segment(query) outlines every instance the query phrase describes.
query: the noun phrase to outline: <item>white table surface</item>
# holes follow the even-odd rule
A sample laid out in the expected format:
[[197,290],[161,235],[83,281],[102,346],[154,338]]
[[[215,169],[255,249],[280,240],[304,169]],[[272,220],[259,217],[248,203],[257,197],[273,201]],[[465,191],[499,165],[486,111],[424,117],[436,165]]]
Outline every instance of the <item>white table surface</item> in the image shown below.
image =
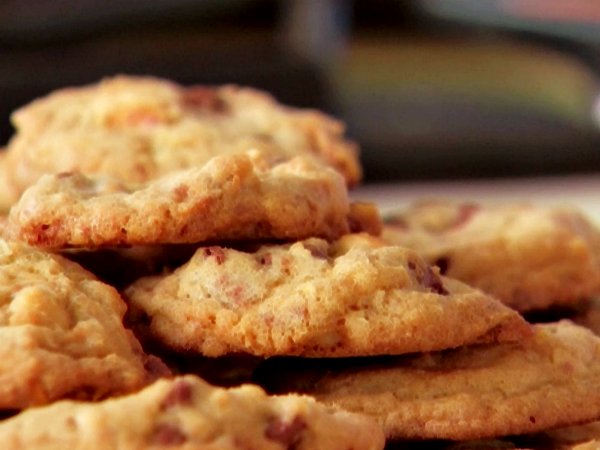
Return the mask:
[[377,203],[382,211],[395,207],[403,207],[418,199],[445,198],[492,202],[529,201],[542,205],[566,205],[579,207],[588,213],[589,217],[600,225],[600,174],[596,175],[547,177],[516,179],[445,181],[441,182],[400,182],[380,184],[366,184],[351,192],[351,197],[355,200],[371,201]]

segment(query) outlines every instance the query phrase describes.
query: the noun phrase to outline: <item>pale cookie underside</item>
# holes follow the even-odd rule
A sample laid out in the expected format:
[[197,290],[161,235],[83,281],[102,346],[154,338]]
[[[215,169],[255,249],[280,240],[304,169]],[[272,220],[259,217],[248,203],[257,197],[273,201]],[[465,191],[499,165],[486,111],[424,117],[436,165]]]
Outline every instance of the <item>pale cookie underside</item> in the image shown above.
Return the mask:
[[147,358],[132,333],[124,328],[122,320],[126,307],[119,295],[113,288],[100,282],[76,264],[56,255],[52,255],[21,245],[0,240],[0,409],[17,409],[33,405],[44,404],[63,397],[78,398],[100,398],[137,389],[149,380],[144,364],[154,362]]
[[529,204],[481,205],[466,203],[424,202],[389,216],[382,236],[389,242],[410,247],[420,252],[430,263],[439,265],[443,273],[487,292],[520,311],[540,310],[548,307],[573,305],[600,290],[600,231],[577,210],[537,207]]
[[372,416],[383,426],[388,437],[406,439],[441,439],[468,440],[538,432],[552,428],[598,419],[600,414],[600,340],[590,332],[569,322],[564,321],[555,324],[537,325],[533,338],[522,343],[472,347],[434,354],[376,361],[370,364],[367,359],[352,366],[352,360],[347,360],[344,367],[327,371],[327,363],[321,362],[303,373],[301,361],[294,367],[290,362],[269,368],[268,372],[288,391],[298,390],[314,396],[321,401]]
[[131,186],[112,180],[88,178],[80,174],[46,175],[27,191],[9,215],[10,228],[14,236],[33,245],[53,248],[76,247],[92,248],[122,245],[174,244],[218,240],[293,239],[315,236],[334,238],[348,231],[350,208],[346,188],[340,176],[333,170],[303,157],[276,162],[262,152],[249,152],[241,154],[216,157],[204,166],[172,174],[146,185]]
[[161,448],[180,449],[201,448],[205,450],[224,450],[246,448],[273,450],[298,449],[341,450],[351,448],[358,450],[378,450],[384,447],[384,438],[381,428],[370,418],[325,407],[308,397],[294,396],[268,397],[259,387],[247,385],[227,390],[213,387],[192,375],[171,380],[160,380],[137,394],[96,403],[78,403],[66,401],[24,412],[0,424],[0,447],[15,450],[34,448],[40,450],[66,448],[141,450]]
[[242,250],[215,246],[199,248],[190,261],[170,274],[140,279],[125,291],[126,300],[130,303],[133,320],[155,339],[173,348],[194,351],[210,356],[241,352],[257,355],[350,356],[393,354],[444,349],[479,341],[519,340],[530,333],[529,325],[515,312],[494,299],[453,280],[442,279],[414,252],[398,247],[383,246],[377,239],[366,235],[348,235],[333,243],[314,238],[290,244],[268,245]]

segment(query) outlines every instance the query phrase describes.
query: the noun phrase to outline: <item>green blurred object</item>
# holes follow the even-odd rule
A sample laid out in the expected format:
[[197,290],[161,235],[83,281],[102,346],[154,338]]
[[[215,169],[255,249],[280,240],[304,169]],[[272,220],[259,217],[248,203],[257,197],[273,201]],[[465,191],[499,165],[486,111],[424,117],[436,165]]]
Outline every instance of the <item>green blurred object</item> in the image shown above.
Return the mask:
[[385,91],[385,95],[409,98],[431,95],[441,98],[459,98],[466,102],[479,104],[483,107],[510,108],[542,114],[569,122],[582,128],[594,126],[590,111],[595,96],[598,92],[599,84],[597,77],[588,67],[573,58],[555,51],[509,41],[473,41],[457,39],[445,40],[426,39],[382,40],[373,39],[359,41],[352,45],[346,56],[337,67],[334,85],[350,96],[365,92]]
[[468,37],[379,37],[375,35],[352,41],[332,74],[339,110],[363,145],[363,161],[370,176],[376,178],[444,178],[552,172],[582,170],[599,164],[597,118],[593,112],[600,85],[596,72],[577,58],[542,46],[499,37],[478,38]]

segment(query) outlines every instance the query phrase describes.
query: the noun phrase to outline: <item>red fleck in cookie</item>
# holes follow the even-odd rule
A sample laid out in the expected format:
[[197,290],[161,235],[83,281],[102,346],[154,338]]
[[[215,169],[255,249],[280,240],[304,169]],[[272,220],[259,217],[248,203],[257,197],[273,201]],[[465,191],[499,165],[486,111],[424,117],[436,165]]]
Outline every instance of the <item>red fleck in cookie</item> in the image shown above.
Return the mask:
[[451,348],[477,341],[520,340],[530,334],[529,326],[519,314],[492,298],[459,282],[441,277],[414,252],[400,247],[383,246],[377,238],[366,235],[347,235],[333,243],[313,238],[289,244],[265,245],[252,249],[237,249],[219,246],[200,247],[190,261],[169,274],[140,279],[125,290],[125,296],[132,310],[132,320],[154,339],[175,349],[196,351],[211,356],[243,352],[261,356],[284,355],[300,355],[313,357],[394,354]]
[[23,191],[45,174],[75,171],[90,175],[105,175],[121,180],[144,183],[174,171],[202,165],[215,156],[259,148],[288,158],[300,154],[311,155],[338,170],[350,185],[356,184],[362,175],[356,145],[344,137],[344,126],[336,120],[317,111],[287,107],[276,102],[269,94],[254,89],[235,86],[210,87],[206,86],[184,87],[166,80],[151,77],[117,76],[92,85],[58,90],[25,106],[13,113],[12,121],[17,131],[7,146],[11,182],[16,188],[13,203]]
[[122,321],[126,306],[116,291],[111,287],[102,283],[78,265],[61,257],[22,245],[0,240],[0,335],[0,409],[16,409],[45,404],[64,397],[96,399],[139,389],[153,377],[167,373],[160,362],[146,356],[132,333],[124,328]]
[[174,173],[144,185],[131,185],[111,179],[92,179],[80,174],[45,175],[26,191],[18,203],[11,210],[9,219],[12,236],[35,246],[54,248],[82,247],[89,248],[129,245],[175,244],[217,240],[298,239],[314,236],[336,238],[350,230],[349,218],[350,208],[346,187],[340,175],[332,169],[301,156],[285,161],[275,160],[265,153],[251,151],[244,153],[215,157],[203,166]]
[[307,393],[325,403],[372,416],[382,425],[388,438],[413,439],[447,439],[458,440],[481,439],[544,431],[554,427],[570,425],[600,418],[600,339],[588,330],[566,321],[536,326],[533,338],[516,343],[471,346],[449,351],[402,357],[357,360],[349,358],[336,365],[336,360],[291,361],[287,358],[263,368],[282,390]]
[[442,273],[465,282],[497,297],[508,305],[520,311],[538,310],[554,306],[572,305],[600,291],[600,231],[579,212],[571,209],[545,208],[526,204],[492,205],[478,205],[469,203],[435,202],[422,202],[414,205],[406,210],[390,214],[386,219],[383,237],[388,242],[413,248],[429,262],[438,266]]
[[384,438],[381,428],[370,418],[319,404],[310,397],[294,395],[269,397],[257,386],[249,385],[228,389],[213,387],[192,375],[168,380],[160,380],[136,394],[95,403],[62,401],[46,407],[31,409],[0,423],[0,447],[14,450],[34,448],[38,450],[61,449],[119,449],[123,450],[178,449],[228,450],[242,449],[284,450],[288,449],[309,450],[379,450],[384,448]]

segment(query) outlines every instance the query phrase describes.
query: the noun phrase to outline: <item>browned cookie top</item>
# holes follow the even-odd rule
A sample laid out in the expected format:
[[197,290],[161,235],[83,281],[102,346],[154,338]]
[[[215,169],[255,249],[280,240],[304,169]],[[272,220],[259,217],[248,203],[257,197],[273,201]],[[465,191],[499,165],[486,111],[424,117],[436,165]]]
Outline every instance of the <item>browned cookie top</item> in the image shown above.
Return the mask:
[[63,397],[96,399],[137,389],[149,381],[144,364],[153,362],[144,355],[138,342],[124,326],[122,321],[126,306],[116,291],[111,287],[102,283],[79,266],[61,257],[22,245],[0,240],[0,409],[17,409],[33,405],[44,404]]
[[312,363],[307,367],[300,361],[269,366],[269,375],[286,391],[298,391],[313,395],[320,401],[372,416],[382,424],[388,437],[407,439],[444,439],[463,440],[488,438],[544,431],[554,427],[600,419],[600,339],[588,330],[566,321],[551,324],[535,325],[534,338],[522,342],[471,346],[449,351],[389,359],[355,361],[354,366],[350,358],[337,368],[325,362]]
[[[91,248],[122,245],[194,243],[203,241],[269,239],[299,239],[311,236],[334,238],[350,231],[350,206],[346,188],[340,175],[332,169],[303,156],[281,161],[264,152],[250,151],[238,154],[217,156],[201,167],[173,173],[143,185],[134,185],[112,179],[102,178],[93,179],[80,174],[45,175],[26,191],[18,203],[11,210],[9,221],[12,235],[33,245],[52,248],[81,247]],[[372,218],[362,219],[357,221],[370,222]]]
[[299,154],[312,155],[341,172],[350,185],[357,184],[361,174],[356,145],[345,138],[343,124],[317,111],[287,107],[278,103],[269,94],[254,89],[235,86],[210,87],[204,86],[187,88],[166,80],[150,77],[119,76],[105,79],[94,85],[62,89],[37,100],[15,112],[11,118],[17,132],[7,146],[10,181],[16,188],[12,201],[43,174],[76,171],[89,175],[107,175],[118,179],[136,182],[146,182],[173,171],[198,166],[217,155],[234,153],[254,148],[289,157]]
[[57,449],[118,449],[123,450],[168,449],[238,450],[247,449],[282,450],[290,449],[305,450],[381,450],[385,444],[381,428],[370,418],[319,404],[310,397],[294,395],[269,397],[260,388],[250,385],[227,389],[213,387],[192,375],[168,380],[160,380],[136,394],[95,403],[62,401],[46,407],[29,410],[0,423],[0,447],[13,450],[30,449],[44,450]]
[[190,261],[172,273],[140,279],[126,290],[125,295],[133,310],[134,320],[156,339],[176,349],[197,351],[209,356],[245,352],[257,355],[353,356],[406,353],[455,347],[476,341],[517,340],[529,335],[529,327],[519,315],[493,298],[454,280],[442,278],[413,251],[393,246],[385,246],[374,236],[352,234],[332,243],[314,238],[290,244],[264,245],[257,248],[236,249],[219,246],[200,247]]
[[505,204],[489,205],[460,202],[429,201],[415,204],[405,210],[393,212],[387,216],[383,236],[388,242],[409,247],[418,251],[432,264],[438,265],[443,273],[479,288],[497,297],[507,304],[521,311],[537,310],[559,305],[572,305],[600,291],[600,231],[580,212],[574,209],[541,207],[530,204]]

